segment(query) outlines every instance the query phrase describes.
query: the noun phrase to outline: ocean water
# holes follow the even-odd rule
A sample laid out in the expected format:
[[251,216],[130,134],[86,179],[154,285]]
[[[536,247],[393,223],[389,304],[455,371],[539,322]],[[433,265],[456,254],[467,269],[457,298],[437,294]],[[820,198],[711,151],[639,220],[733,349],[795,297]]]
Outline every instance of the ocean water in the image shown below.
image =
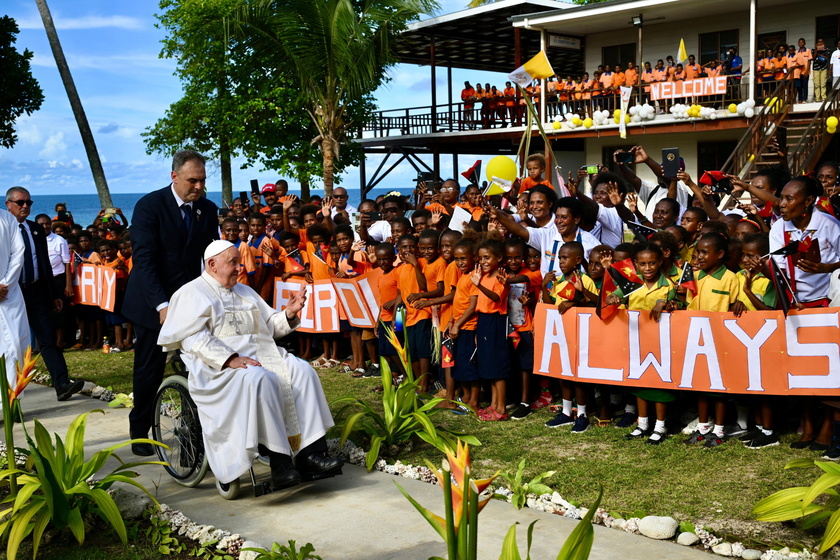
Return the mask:
[[[91,224],[101,208],[98,196],[94,194],[35,195],[32,197],[34,202],[31,215],[33,219],[37,215],[43,213],[48,214],[52,219],[56,214],[54,207],[58,203],[66,203],[68,209],[72,214],[75,222],[83,226]],[[114,206],[120,209],[127,218],[131,221],[135,203],[147,193],[111,193]],[[356,189],[348,189],[349,203],[354,206],[358,206],[360,199],[360,191]],[[396,189],[380,189],[373,188],[367,197],[373,198]],[[221,207],[221,192],[208,192],[208,198]],[[290,193],[299,195],[299,191],[289,190]],[[408,194],[409,190],[402,190],[403,194]]]

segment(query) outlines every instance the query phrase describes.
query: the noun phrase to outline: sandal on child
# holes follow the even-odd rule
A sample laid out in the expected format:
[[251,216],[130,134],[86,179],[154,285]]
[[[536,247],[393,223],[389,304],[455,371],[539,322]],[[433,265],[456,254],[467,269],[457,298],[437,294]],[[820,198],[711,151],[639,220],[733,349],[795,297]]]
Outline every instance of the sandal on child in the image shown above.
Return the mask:
[[322,356],[312,361],[311,360],[310,365],[314,368],[319,369],[323,369],[328,361],[325,357]]
[[353,372],[349,365],[344,365],[339,369],[339,373],[341,373],[352,374]]
[[591,418],[594,422],[596,427],[607,427],[611,425],[613,420],[609,419],[603,419],[603,420],[597,417],[593,416],[591,416]]
[[[360,367],[352,371],[352,377],[355,378],[361,378],[365,376],[365,369]],[[349,370],[349,366],[347,369]]]
[[340,364],[339,360],[333,359],[327,359],[323,369],[330,369],[336,367]]

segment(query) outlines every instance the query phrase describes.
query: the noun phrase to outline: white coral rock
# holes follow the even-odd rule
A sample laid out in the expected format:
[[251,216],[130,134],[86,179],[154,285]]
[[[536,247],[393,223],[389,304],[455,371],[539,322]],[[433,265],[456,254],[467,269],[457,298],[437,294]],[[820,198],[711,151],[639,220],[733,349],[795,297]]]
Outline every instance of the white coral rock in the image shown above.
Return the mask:
[[673,538],[679,525],[673,517],[646,516],[639,521],[638,526],[639,531],[642,535],[659,540],[669,539]]

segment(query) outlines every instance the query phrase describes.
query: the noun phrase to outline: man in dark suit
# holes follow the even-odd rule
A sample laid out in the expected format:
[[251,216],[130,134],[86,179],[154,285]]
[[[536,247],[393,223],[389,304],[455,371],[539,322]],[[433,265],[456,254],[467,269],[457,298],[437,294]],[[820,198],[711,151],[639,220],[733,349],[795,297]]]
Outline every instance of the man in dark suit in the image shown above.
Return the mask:
[[[204,248],[218,237],[217,207],[204,197],[205,181],[205,158],[196,152],[184,150],[176,153],[173,159],[170,185],[146,195],[135,205],[130,229],[133,248],[133,267],[128,279],[122,314],[135,323],[136,338],[133,381],[134,405],[129,417],[131,438],[147,438],[152,424],[154,399],[162,379],[166,361],[166,355],[157,344],[158,335],[166,316],[170,297],[179,288],[200,275]],[[132,450],[136,455],[149,456],[154,453],[151,444],[132,444]]]
[[6,207],[17,220],[25,248],[23,266],[19,282],[25,303],[29,325],[36,338],[42,358],[50,374],[59,401],[65,401],[84,386],[83,380],[70,380],[62,351],[56,345],[52,313],[62,309],[63,303],[60,294],[53,294],[53,279],[44,228],[32,221],[27,220],[33,202],[28,191],[21,187],[11,187],[6,194]]

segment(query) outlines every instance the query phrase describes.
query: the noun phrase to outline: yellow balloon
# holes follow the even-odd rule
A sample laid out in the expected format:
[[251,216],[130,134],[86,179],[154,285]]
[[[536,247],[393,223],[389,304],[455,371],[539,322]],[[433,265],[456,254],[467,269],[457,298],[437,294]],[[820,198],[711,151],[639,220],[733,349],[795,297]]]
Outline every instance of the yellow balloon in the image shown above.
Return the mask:
[[580,126],[583,122],[579,117],[576,117],[572,119],[572,123],[576,126]]
[[731,103],[728,107],[729,112],[735,114],[733,113],[737,113],[737,105],[733,103]]
[[620,117],[621,116],[617,115],[613,117],[615,118],[613,119],[616,124],[620,124]]
[[621,110],[619,109],[615,109],[613,114],[614,118],[619,118],[621,113]]
[[560,122],[556,121],[553,121],[552,124],[553,129],[556,130],[560,130],[562,126]]
[[750,154],[749,157],[749,161],[751,162],[755,160],[755,158],[754,154]]
[[626,115],[625,116],[625,123],[629,124],[630,123],[632,122],[632,119],[630,115],[628,114]]
[[827,127],[834,128],[838,127],[838,118],[835,116],[831,116],[826,119],[826,123]]
[[492,182],[494,177],[508,181],[513,181],[517,175],[517,168],[515,162],[509,156],[500,156],[493,157],[488,163],[486,169],[486,174],[487,180]]
[[827,127],[827,133],[832,134],[834,134],[836,131],[836,127]]
[[583,120],[583,126],[586,128],[591,128],[593,124],[593,122],[591,118],[585,118],[587,119]]

